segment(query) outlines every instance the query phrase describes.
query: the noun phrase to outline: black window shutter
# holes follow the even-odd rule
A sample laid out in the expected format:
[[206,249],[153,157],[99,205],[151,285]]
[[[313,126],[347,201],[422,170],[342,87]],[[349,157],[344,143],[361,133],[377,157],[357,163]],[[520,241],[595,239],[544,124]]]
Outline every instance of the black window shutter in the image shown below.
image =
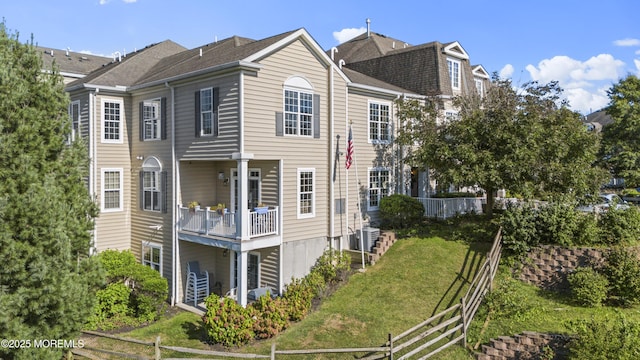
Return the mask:
[[139,173],[139,208],[142,210],[144,210],[144,171],[141,170]]
[[139,139],[140,141],[144,141],[144,102],[140,102],[139,105]]
[[218,136],[219,134],[219,115],[218,117],[219,111],[219,88],[213,88],[213,120],[212,118],[213,124],[212,123],[213,129],[213,136]]
[[162,97],[161,100],[160,118],[161,134],[161,139],[164,139],[163,140],[167,138],[166,127],[167,129],[167,124],[166,97]]
[[195,135],[196,137],[200,137],[201,133],[201,129],[200,108],[200,91],[196,91],[195,94]]
[[320,138],[320,95],[318,94],[314,94],[313,97],[313,137],[316,138]]
[[160,194],[161,209],[162,213],[167,213],[168,211],[168,197],[167,176],[167,170],[160,172],[160,181],[159,188],[161,193]]
[[283,112],[276,112],[275,115],[275,119],[276,125],[275,123],[276,132],[276,136],[282,136],[284,135],[283,126],[284,128],[283,119]]

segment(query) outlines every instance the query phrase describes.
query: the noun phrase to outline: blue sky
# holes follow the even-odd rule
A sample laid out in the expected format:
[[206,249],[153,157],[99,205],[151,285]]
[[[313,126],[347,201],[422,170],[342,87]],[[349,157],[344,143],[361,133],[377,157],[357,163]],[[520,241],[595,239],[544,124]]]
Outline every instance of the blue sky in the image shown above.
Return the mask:
[[169,38],[189,49],[234,35],[258,39],[304,27],[325,50],[366,29],[366,18],[371,19],[371,31],[395,38],[413,45],[434,41],[446,42],[459,41],[469,55],[473,64],[482,64],[489,73],[494,71],[511,78],[516,85],[532,80],[544,82],[559,81],[572,108],[584,114],[600,109],[609,102],[605,92],[611,85],[628,74],[640,74],[640,0],[612,0],[606,1],[582,0],[498,1],[491,0],[479,1],[458,0],[454,2],[424,0],[420,1],[334,0],[309,1],[121,0],[7,0],[0,5],[0,13],[9,29],[20,32],[20,40],[27,41],[32,33],[37,45],[110,56],[116,51],[129,52]]

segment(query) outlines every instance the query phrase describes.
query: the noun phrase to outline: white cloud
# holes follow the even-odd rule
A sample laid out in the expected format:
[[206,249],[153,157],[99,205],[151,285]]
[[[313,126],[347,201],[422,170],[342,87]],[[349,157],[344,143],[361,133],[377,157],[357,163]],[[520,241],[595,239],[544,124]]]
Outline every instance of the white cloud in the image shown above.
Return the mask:
[[625,62],[615,59],[611,54],[600,54],[583,61],[573,59],[567,56],[558,56],[540,61],[537,66],[529,64],[525,67],[533,80],[545,83],[557,81],[564,90],[564,96],[569,102],[572,109],[584,113],[604,107],[609,102],[605,91],[623,75]]
[[513,65],[509,64],[506,64],[499,72],[499,77],[503,79],[507,79],[511,77],[512,76],[514,72],[514,68]]
[[630,38],[625,38],[627,39],[616,40],[612,43],[617,46],[624,46],[622,47],[629,46],[640,46],[640,39]]
[[334,39],[338,41],[339,45],[340,44],[349,40],[357,36],[366,32],[368,30],[364,27],[359,27],[361,28],[346,28],[339,31],[334,31],[333,34]]
[[100,5],[104,5],[110,2],[110,0],[100,0],[99,3]]
[[634,64],[635,64],[638,75],[640,75],[640,60],[636,59],[634,59]]

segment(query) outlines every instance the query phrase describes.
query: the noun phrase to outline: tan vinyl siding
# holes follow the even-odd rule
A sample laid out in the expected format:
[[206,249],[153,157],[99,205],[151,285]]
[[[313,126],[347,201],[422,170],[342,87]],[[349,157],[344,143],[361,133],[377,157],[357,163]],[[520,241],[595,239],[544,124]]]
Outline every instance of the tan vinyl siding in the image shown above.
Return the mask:
[[[390,183],[394,178],[394,147],[390,144],[385,145],[369,143],[369,102],[385,103],[390,105],[391,126],[395,130],[394,119],[395,110],[392,99],[383,97],[377,97],[355,91],[349,91],[348,108],[349,118],[352,122],[352,126],[354,150],[354,162],[346,175],[349,179],[347,213],[345,217],[350,228],[355,229],[360,228],[357,209],[358,203],[358,188],[362,188],[361,197],[363,216],[367,215],[374,223],[378,218],[378,210],[368,210],[368,170],[376,167],[387,168],[390,172]],[[394,187],[390,185],[390,193]],[[357,186],[359,181],[362,186]]]
[[[346,147],[348,135],[348,129],[346,83],[338,74],[334,74],[334,99],[333,103],[334,109],[334,133],[332,137],[332,148],[335,152],[335,144],[337,140],[336,135],[340,135],[339,145],[339,149],[342,154],[336,159],[334,190],[334,199],[344,199],[346,206],[346,174],[345,165]],[[334,213],[334,235],[346,237],[345,223],[347,220],[347,213],[342,214]],[[331,179],[333,181],[333,173],[331,173]],[[334,169],[330,167],[330,173]]]
[[[281,206],[284,218],[283,241],[293,241],[307,238],[327,235],[328,216],[327,218],[329,184],[328,161],[329,151],[328,128],[328,71],[300,40],[295,42],[259,62],[263,67],[256,77],[245,76],[244,81],[245,139],[245,151],[254,155],[254,159],[284,159],[284,164],[282,184],[284,191],[284,202]],[[320,107],[320,138],[305,136],[275,136],[275,113],[283,110],[283,87],[286,80],[293,76],[298,76],[307,80],[313,87],[313,94],[320,94],[320,104],[313,104]],[[315,190],[315,216],[311,218],[297,219],[297,197],[298,187],[297,172],[299,168],[315,168],[314,186]]]
[[[102,169],[122,169],[123,174],[121,211],[107,212],[102,211],[96,220],[97,250],[112,249],[129,249],[131,245],[131,213],[130,209],[131,199],[131,173],[129,139],[129,128],[131,112],[131,102],[126,98],[111,96],[105,96],[97,95],[95,101],[95,132],[94,132],[97,157],[96,162],[96,196],[100,202],[103,187],[102,180]],[[121,104],[120,122],[122,143],[105,143],[101,142],[103,131],[103,111],[102,107],[103,101],[116,102]]]
[[[131,248],[137,259],[142,262],[141,254],[142,242],[148,242],[162,246],[162,266],[163,276],[169,279],[171,288],[172,268],[172,238],[173,234],[172,227],[172,212],[174,211],[173,196],[171,140],[171,93],[169,89],[163,88],[158,90],[134,96],[132,100],[130,141],[131,149],[131,154],[133,161],[131,171],[131,210],[132,216],[131,237],[132,241]],[[167,198],[161,200],[161,205],[166,202],[166,213],[156,211],[142,210],[141,200],[140,175],[144,161],[153,156],[162,164],[162,171],[166,173],[166,182],[159,191]],[[165,98],[166,108],[161,121],[165,122],[167,139],[140,141],[140,101]],[[160,226],[161,230],[156,230],[153,226]]]
[[[238,103],[239,99],[238,90],[239,75],[235,74],[196,82],[175,87],[176,105],[175,113],[176,121],[176,154],[178,159],[184,160],[188,159],[193,160],[230,158],[232,153],[239,151],[239,128]],[[218,111],[219,135],[214,137],[210,136],[195,137],[195,92],[210,87],[219,90],[219,107]]]

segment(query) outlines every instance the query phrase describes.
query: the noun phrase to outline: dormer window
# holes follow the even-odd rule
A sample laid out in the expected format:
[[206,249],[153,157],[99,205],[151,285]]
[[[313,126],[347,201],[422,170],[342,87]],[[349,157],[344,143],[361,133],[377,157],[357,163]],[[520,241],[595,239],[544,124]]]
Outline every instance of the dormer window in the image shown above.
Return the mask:
[[459,60],[455,60],[451,58],[447,58],[447,62],[449,73],[450,78],[451,86],[453,90],[459,90],[461,81],[460,76],[461,78],[460,69],[460,64],[461,64]]

